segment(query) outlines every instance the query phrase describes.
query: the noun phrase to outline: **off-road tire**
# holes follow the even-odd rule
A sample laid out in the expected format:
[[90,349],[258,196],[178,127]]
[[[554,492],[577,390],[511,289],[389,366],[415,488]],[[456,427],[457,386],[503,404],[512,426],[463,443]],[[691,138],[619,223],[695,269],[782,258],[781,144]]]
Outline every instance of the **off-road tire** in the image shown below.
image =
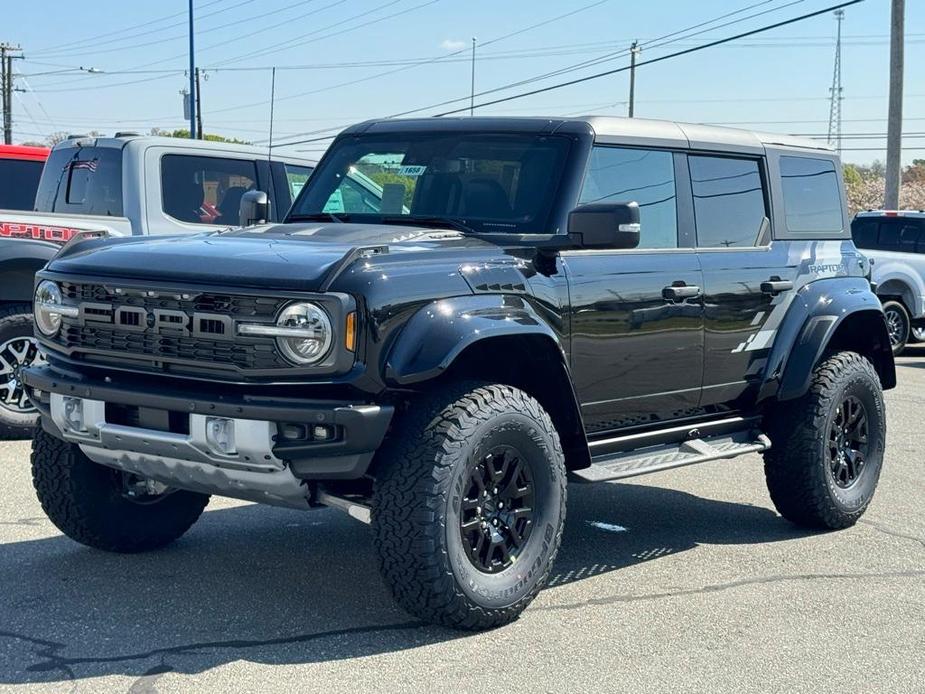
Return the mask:
[[883,311],[887,318],[892,351],[895,356],[902,353],[910,339],[911,333],[911,320],[909,312],[901,302],[894,300],[883,302]]
[[[766,481],[773,503],[781,515],[796,524],[810,528],[839,529],[851,526],[862,516],[874,495],[882,466],[885,447],[886,417],[880,381],[872,364],[860,354],[845,351],[827,355],[814,370],[809,391],[797,401],[783,403],[769,416],[767,424],[773,447],[764,454]],[[845,396],[854,396],[864,405],[868,422],[869,453],[854,485],[844,490],[838,486],[831,470],[828,438],[833,419]]]
[[[400,418],[376,459],[372,522],[381,574],[400,606],[422,620],[455,628],[473,630],[489,629],[514,621],[544,586],[561,541],[566,505],[566,470],[559,438],[551,419],[535,399],[512,386],[471,382],[455,384],[416,399]],[[524,452],[523,459],[529,465],[537,490],[533,505],[538,516],[516,562],[497,573],[483,573],[467,558],[464,541],[459,537],[460,507],[470,466],[499,442],[515,442]]]
[[[0,345],[13,338],[24,337],[29,337],[33,335],[32,313],[29,304],[12,304],[0,306]],[[38,414],[34,410],[28,413],[12,411],[0,405],[0,440],[26,439],[31,436],[38,419]]]
[[96,463],[85,456],[76,445],[60,440],[41,430],[37,430],[33,439],[31,462],[34,487],[43,509],[53,523],[66,535],[77,542],[97,549],[122,553],[135,553],[161,548],[182,536],[200,516],[209,500],[209,495],[179,490],[170,492],[154,502],[140,503],[133,501],[122,494],[119,485],[121,472]]

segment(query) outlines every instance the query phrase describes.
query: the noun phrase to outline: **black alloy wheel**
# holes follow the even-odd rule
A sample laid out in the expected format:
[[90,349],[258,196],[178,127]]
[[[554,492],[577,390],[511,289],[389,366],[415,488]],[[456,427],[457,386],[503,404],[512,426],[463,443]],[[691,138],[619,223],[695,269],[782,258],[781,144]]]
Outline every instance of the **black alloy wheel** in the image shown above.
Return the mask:
[[530,537],[534,523],[534,484],[530,467],[525,464],[521,452],[510,446],[501,445],[495,447],[486,455],[473,463],[468,471],[468,487],[462,499],[459,527],[464,548],[473,566],[484,573],[497,573],[510,567],[517,559]]
[[847,395],[834,414],[829,430],[829,467],[835,484],[842,489],[848,489],[857,483],[863,471],[869,450],[868,418],[864,404],[855,395]]

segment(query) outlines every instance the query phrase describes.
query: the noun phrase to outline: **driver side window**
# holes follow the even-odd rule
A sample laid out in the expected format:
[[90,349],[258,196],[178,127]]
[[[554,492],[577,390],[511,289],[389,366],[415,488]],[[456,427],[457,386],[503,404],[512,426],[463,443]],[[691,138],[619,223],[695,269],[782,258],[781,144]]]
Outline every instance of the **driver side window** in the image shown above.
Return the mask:
[[596,146],[592,151],[588,169],[578,204],[638,202],[640,212],[640,248],[678,248],[676,192],[673,154],[666,151],[600,146]]

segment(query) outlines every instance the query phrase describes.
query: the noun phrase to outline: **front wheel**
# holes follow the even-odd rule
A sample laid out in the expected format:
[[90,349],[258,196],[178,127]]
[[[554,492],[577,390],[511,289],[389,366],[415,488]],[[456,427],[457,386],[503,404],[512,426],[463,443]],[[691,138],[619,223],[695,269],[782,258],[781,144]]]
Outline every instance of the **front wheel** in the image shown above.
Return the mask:
[[28,438],[32,433],[38,418],[37,411],[27,397],[21,378],[21,369],[41,360],[37,344],[34,339],[31,311],[29,305],[18,304],[0,307],[0,440]]
[[909,314],[903,304],[897,301],[888,301],[883,304],[884,314],[886,321],[893,354],[898,355],[903,351],[910,337],[911,323]]
[[182,536],[200,516],[209,500],[209,495],[168,488],[161,484],[95,463],[85,456],[77,445],[60,440],[41,430],[37,430],[33,439],[32,456],[33,483],[43,509],[51,521],[66,535],[77,542],[94,548],[121,553],[132,553],[152,550],[166,545]]
[[461,629],[486,629],[512,622],[534,598],[547,579],[561,540],[566,507],[566,472],[559,437],[547,413],[536,400],[513,386],[472,384],[458,384],[414,401],[381,452],[377,464],[372,513],[374,536],[381,572],[399,604],[412,614],[427,621]]
[[782,403],[769,419],[772,448],[764,454],[766,481],[772,500],[781,515],[799,525],[818,528],[839,529],[853,525],[863,514],[873,497],[881,471],[885,448],[886,418],[881,386],[876,372],[869,361],[857,353],[841,352],[828,356],[815,368],[809,391],[794,403]]

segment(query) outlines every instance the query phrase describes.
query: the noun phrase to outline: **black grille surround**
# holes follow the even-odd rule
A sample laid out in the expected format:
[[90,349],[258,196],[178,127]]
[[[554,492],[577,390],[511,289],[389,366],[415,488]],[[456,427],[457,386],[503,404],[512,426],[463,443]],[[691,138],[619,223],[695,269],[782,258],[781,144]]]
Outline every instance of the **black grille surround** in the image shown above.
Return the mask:
[[[54,352],[62,353],[73,364],[110,367],[168,375],[206,377],[221,380],[261,380],[347,372],[354,363],[353,354],[337,348],[347,312],[355,306],[351,297],[338,294],[276,296],[268,291],[248,293],[199,287],[149,286],[121,280],[63,281],[47,272],[47,278],[58,282],[65,304],[81,306],[81,317],[63,317],[61,329],[55,337],[42,340]],[[303,299],[320,304],[328,311],[335,334],[335,347],[321,363],[307,367],[294,365],[282,355],[273,337],[236,335],[234,326],[241,322],[274,324],[278,313],[289,303]],[[154,328],[152,317],[156,311],[162,312],[158,328]],[[111,319],[118,310],[121,315],[118,324]]]

